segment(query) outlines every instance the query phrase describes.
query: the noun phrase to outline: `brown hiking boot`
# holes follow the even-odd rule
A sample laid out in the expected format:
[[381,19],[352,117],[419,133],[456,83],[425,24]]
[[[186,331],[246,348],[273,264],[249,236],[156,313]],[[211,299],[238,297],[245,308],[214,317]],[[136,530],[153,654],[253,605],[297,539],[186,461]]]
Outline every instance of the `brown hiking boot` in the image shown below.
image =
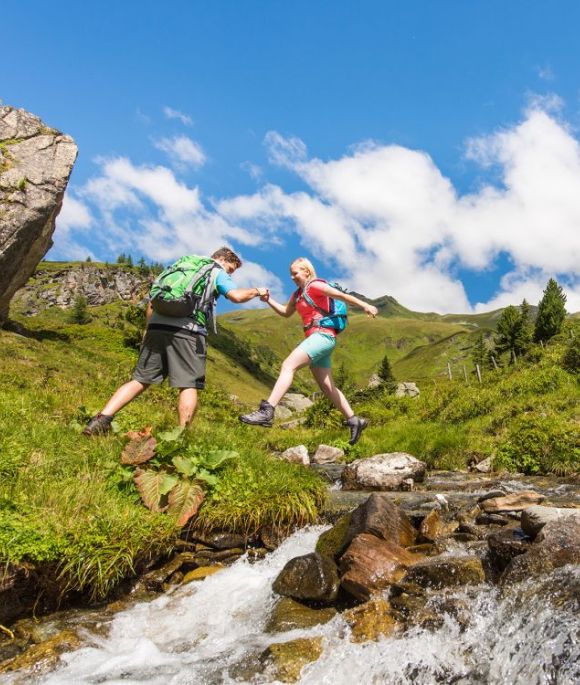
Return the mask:
[[274,418],[274,414],[275,408],[265,400],[261,400],[259,409],[249,414],[239,416],[239,420],[244,423],[251,425],[259,425],[265,427],[272,427],[272,423]]
[[112,416],[105,415],[101,413],[99,413],[91,418],[82,432],[85,435],[90,436],[107,434],[111,429],[111,424],[113,420]]

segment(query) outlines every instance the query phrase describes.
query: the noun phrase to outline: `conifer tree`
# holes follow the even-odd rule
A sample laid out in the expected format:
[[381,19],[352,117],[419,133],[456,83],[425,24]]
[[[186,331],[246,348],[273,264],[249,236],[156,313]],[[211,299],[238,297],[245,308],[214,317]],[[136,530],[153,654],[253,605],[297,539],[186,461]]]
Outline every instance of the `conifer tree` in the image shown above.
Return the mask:
[[69,322],[77,324],[85,324],[89,322],[91,317],[88,312],[88,306],[87,298],[80,294],[75,297],[72,309],[69,318]]
[[488,359],[488,351],[487,347],[485,343],[484,334],[480,333],[473,348],[471,354],[474,365],[479,365],[480,369],[485,367]]
[[388,356],[386,354],[382,360],[378,369],[377,374],[389,392],[393,392],[396,388],[396,379],[393,373]]
[[520,312],[515,306],[511,305],[504,309],[496,326],[495,341],[495,349],[500,353],[508,352],[512,355],[521,351],[519,344],[521,333],[521,324],[522,320]]
[[119,254],[116,261],[117,264],[122,264],[126,263],[127,259],[126,255],[123,253]]
[[538,306],[538,314],[535,325],[534,334],[534,340],[537,342],[543,341],[544,342],[556,335],[561,331],[566,315],[565,303],[566,301],[566,296],[563,292],[562,287],[558,285],[555,279],[550,278],[544,291],[543,296]]
[[533,325],[531,319],[531,313],[530,306],[525,297],[520,306],[520,316],[521,320],[520,325],[520,332],[518,344],[521,353],[524,353],[528,351],[533,340]]
[[125,261],[126,265],[132,267],[133,265],[132,255],[128,254]]

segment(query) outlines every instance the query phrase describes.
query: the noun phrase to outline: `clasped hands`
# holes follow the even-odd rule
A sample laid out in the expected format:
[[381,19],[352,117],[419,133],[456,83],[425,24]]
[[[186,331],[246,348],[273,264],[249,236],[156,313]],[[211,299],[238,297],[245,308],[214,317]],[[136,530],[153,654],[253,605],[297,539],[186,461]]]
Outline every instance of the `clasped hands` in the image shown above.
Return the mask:
[[257,291],[261,301],[266,302],[267,302],[270,296],[269,290],[268,288],[260,287],[256,287]]

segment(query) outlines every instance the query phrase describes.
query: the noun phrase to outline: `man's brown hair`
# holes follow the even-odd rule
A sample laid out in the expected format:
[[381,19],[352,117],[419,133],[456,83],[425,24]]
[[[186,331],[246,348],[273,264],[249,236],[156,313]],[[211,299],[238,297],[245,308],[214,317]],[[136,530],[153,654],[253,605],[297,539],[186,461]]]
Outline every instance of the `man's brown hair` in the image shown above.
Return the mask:
[[242,261],[237,254],[234,253],[229,247],[223,246],[213,253],[211,256],[212,259],[223,259],[231,264],[235,265],[236,269],[242,267]]

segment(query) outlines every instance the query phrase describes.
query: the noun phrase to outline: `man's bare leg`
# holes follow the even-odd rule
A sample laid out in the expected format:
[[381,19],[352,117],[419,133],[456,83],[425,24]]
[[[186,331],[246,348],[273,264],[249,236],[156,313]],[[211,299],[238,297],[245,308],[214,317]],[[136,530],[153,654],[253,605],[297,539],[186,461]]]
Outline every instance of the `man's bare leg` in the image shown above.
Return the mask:
[[113,416],[121,409],[134,399],[150,386],[135,380],[132,380],[119,387],[104,407],[101,413],[107,416]]
[[187,426],[193,419],[197,409],[198,397],[198,393],[196,388],[184,388],[180,390],[178,406],[179,424],[181,426]]

